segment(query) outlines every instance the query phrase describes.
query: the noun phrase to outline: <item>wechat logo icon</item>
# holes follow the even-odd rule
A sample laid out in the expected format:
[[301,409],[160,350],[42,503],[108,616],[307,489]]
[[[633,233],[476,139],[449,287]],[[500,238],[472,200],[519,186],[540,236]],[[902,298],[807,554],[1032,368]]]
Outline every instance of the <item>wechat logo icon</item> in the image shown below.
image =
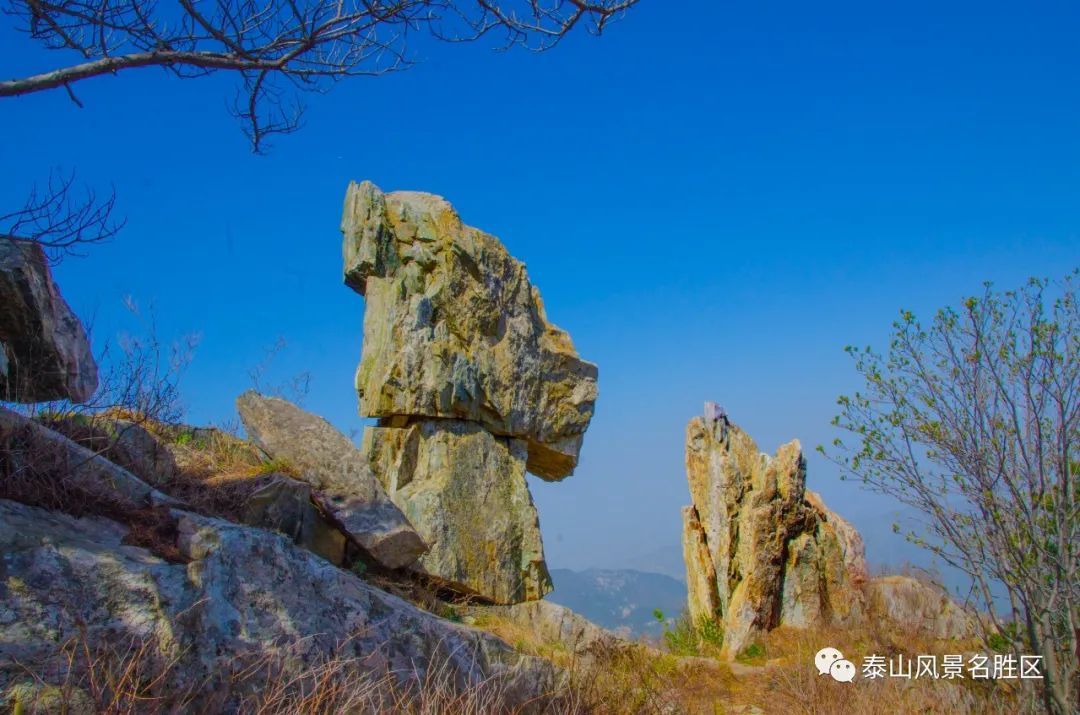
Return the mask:
[[831,647],[826,647],[816,653],[814,660],[819,675],[829,675],[838,682],[850,682],[854,680],[856,673],[855,665],[850,661],[845,659],[840,651]]

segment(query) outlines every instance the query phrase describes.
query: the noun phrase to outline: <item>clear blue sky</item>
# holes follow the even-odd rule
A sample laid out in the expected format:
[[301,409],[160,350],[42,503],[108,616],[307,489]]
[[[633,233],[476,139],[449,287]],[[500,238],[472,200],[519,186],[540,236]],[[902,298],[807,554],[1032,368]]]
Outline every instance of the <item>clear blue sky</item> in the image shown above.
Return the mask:
[[[306,368],[314,376],[307,406],[347,430],[361,427],[351,377],[359,355],[363,301],[341,284],[338,221],[347,181],[369,178],[385,189],[420,189],[447,196],[467,222],[500,236],[541,289],[551,319],[570,331],[582,356],[599,363],[601,395],[577,475],[557,485],[532,480],[551,566],[577,568],[638,562],[679,543],[679,507],[688,501],[683,464],[684,425],[707,398],[716,400],[767,449],[798,436],[808,451],[828,439],[836,395],[857,387],[844,344],[883,344],[900,307],[924,313],[978,290],[983,279],[1014,286],[1030,275],[1061,276],[1080,260],[1080,11],[1076,3],[743,3],[646,0],[600,39],[576,35],[548,54],[491,52],[490,45],[417,47],[419,67],[395,76],[346,82],[311,102],[304,131],[277,141],[270,156],[254,156],[225,108],[233,83],[226,77],[180,82],[152,69],[93,80],[77,87],[86,109],[77,109],[62,92],[0,101],[0,202],[12,206],[52,167],[77,168],[81,180],[117,190],[128,224],[117,240],[61,265],[57,273],[67,299],[107,337],[124,326],[123,295],[154,303],[163,335],[200,331],[204,339],[183,386],[192,422],[230,419],[235,396],[251,384],[247,373],[280,334],[291,344],[274,367],[278,379]],[[811,452],[808,483],[865,533],[875,562],[896,562],[910,553],[889,533],[892,505],[839,482],[833,468]],[[64,56],[38,51],[0,19],[0,72],[8,77],[53,68]]]

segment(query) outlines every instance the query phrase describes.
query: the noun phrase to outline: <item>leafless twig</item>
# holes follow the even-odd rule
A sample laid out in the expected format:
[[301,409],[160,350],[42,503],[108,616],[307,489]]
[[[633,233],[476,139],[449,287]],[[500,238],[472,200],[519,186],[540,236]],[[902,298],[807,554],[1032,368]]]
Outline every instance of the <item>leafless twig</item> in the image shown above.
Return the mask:
[[501,30],[505,46],[523,45],[540,51],[551,47],[574,28],[582,25],[597,35],[638,0],[309,0],[178,0],[179,7],[160,7],[152,0],[2,0],[2,10],[17,21],[18,28],[50,49],[72,51],[80,57],[77,62],[47,72],[0,82],[0,98],[62,88],[81,106],[72,86],[86,79],[142,67],[162,67],[181,77],[197,77],[220,71],[238,72],[242,83],[232,111],[241,121],[256,153],[263,150],[266,137],[296,130],[302,116],[301,94],[326,90],[334,80],[349,76],[378,75],[406,68],[411,64],[408,35],[424,30],[440,41],[471,41]]
[[79,195],[74,186],[74,173],[65,175],[54,171],[45,187],[33,187],[27,200],[21,208],[0,216],[0,240],[37,242],[45,248],[54,263],[61,255],[73,253],[80,246],[109,240],[122,228],[124,221],[114,217],[116,194],[112,192],[100,199],[92,189],[87,188]]

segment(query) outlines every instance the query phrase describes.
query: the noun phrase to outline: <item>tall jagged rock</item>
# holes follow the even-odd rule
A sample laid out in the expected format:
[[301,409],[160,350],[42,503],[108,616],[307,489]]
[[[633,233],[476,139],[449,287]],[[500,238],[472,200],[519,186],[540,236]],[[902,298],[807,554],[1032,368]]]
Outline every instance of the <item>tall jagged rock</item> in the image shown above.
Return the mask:
[[39,244],[0,238],[0,399],[27,403],[66,399],[82,403],[90,399],[98,386],[98,371],[83,325],[67,304],[53,280],[46,255]]
[[530,283],[523,264],[512,257],[495,237],[465,225],[449,203],[440,197],[416,192],[384,193],[368,181],[348,187],[342,222],[345,283],[366,298],[362,355],[356,378],[361,414],[380,420],[365,433],[364,450],[373,470],[431,547],[416,567],[449,587],[491,602],[505,604],[539,599],[551,589],[535,510],[525,479],[526,471],[547,480],[559,480],[573,473],[597,395],[597,366],[578,358],[568,334],[548,322],[538,291]]
[[384,193],[369,182],[349,185],[342,222],[345,283],[366,298],[363,349],[356,380],[362,415],[383,418],[399,416],[461,419],[479,423],[495,435],[525,439],[528,446],[527,470],[544,479],[560,479],[572,474],[597,395],[597,366],[578,358],[568,334],[548,322],[538,291],[530,284],[524,265],[512,257],[495,237],[465,225],[449,203],[438,196],[415,192]]
[[784,444],[773,457],[759,452],[753,440],[718,410],[706,410],[710,417],[693,419],[687,427],[687,471],[693,505],[684,510],[684,552],[686,557],[690,613],[695,620],[719,619],[723,622],[726,653],[733,656],[753,642],[758,635],[783,623],[800,626],[856,623],[862,616],[862,598],[858,586],[866,570],[861,540],[852,527],[826,509],[818,496],[805,490],[805,463],[798,440]]

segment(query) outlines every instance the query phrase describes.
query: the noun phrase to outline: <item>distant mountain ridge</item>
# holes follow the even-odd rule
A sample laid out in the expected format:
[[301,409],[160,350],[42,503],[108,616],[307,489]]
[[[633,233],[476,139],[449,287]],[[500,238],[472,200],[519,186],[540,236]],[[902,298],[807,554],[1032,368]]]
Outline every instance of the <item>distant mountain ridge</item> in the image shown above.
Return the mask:
[[566,569],[553,569],[551,573],[555,589],[547,596],[547,600],[566,606],[602,627],[628,635],[658,635],[662,630],[652,613],[658,608],[668,617],[677,616],[685,607],[687,595],[685,583],[666,575],[629,569],[588,569],[580,572]]

